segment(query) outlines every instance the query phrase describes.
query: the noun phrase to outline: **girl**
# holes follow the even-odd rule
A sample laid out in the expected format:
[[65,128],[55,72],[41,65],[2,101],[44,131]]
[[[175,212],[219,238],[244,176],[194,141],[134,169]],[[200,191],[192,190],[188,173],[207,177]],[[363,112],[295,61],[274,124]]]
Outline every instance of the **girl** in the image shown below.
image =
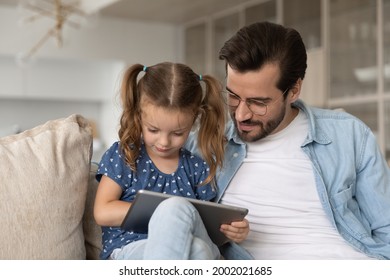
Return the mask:
[[[113,144],[103,156],[96,177],[100,182],[96,196],[94,210],[95,221],[102,226],[103,248],[100,258],[107,259],[219,259],[220,255],[218,248],[210,239],[198,214],[193,206],[180,196],[205,200],[212,200],[216,194],[213,187],[216,171],[223,161],[224,143],[225,110],[220,84],[213,77],[206,75],[202,77],[196,74],[188,67],[182,64],[165,62],[149,67],[145,67],[139,64],[133,65],[125,73],[121,89],[121,98],[123,111],[120,122],[119,141]],[[156,209],[149,223],[148,234],[124,231],[119,227],[125,216],[136,194],[139,189],[144,189],[171,194],[178,196],[164,201]],[[199,125],[199,147],[204,160],[182,148],[196,120]],[[224,234],[237,242],[246,238],[249,227],[246,221],[224,225]],[[138,74],[143,71],[144,75],[138,81]],[[206,84],[204,93],[200,81]]]

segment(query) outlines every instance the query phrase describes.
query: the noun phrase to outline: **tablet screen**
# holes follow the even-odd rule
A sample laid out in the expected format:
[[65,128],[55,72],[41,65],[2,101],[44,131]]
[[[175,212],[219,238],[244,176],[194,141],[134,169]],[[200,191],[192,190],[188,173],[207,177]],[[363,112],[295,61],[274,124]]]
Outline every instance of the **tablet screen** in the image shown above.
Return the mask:
[[[192,203],[199,213],[211,239],[216,245],[220,246],[227,242],[228,240],[223,233],[221,233],[219,229],[221,224],[229,224],[234,221],[242,221],[248,212],[249,209],[217,203],[208,201],[204,201],[190,198],[185,198]],[[128,231],[132,231],[142,233],[147,233],[149,221],[155,209],[161,201],[174,195],[170,195],[146,190],[139,190],[127,214],[122,223],[121,228]]]

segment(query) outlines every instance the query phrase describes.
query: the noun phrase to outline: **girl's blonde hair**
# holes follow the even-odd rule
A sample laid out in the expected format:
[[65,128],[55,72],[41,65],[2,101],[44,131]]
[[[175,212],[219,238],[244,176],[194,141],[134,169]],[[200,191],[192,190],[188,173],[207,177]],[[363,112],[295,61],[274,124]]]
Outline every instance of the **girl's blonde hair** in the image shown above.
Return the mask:
[[[216,79],[209,75],[199,76],[190,68],[184,64],[164,62],[146,68],[140,64],[136,64],[127,69],[124,75],[121,87],[121,99],[123,110],[120,122],[119,137],[121,144],[121,148],[127,162],[132,170],[136,170],[136,161],[139,155],[139,149],[141,145],[141,97],[146,99],[154,105],[159,107],[188,112],[194,114],[194,120],[199,119],[198,146],[202,156],[211,169],[205,183],[211,182],[216,174],[217,168],[222,166],[223,161],[225,141],[224,132],[226,117],[221,85]],[[146,72],[139,80],[138,76],[141,71]],[[204,92],[201,84],[202,80],[205,84]]]

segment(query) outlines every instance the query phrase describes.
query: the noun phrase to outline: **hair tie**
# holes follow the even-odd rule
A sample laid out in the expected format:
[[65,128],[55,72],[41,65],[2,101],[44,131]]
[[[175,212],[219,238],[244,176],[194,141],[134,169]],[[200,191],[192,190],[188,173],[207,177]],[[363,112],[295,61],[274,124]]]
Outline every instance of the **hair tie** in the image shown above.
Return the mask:
[[147,66],[143,66],[143,71],[146,72],[147,68]]
[[202,75],[199,75],[199,81],[202,81],[203,77],[202,79]]

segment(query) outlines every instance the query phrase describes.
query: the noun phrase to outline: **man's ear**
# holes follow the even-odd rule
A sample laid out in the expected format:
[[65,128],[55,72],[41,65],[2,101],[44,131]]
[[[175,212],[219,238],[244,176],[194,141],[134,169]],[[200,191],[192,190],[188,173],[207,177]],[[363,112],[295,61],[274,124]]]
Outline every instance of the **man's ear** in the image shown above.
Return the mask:
[[290,88],[290,100],[292,103],[296,101],[299,98],[302,86],[303,81],[300,77],[295,84]]

